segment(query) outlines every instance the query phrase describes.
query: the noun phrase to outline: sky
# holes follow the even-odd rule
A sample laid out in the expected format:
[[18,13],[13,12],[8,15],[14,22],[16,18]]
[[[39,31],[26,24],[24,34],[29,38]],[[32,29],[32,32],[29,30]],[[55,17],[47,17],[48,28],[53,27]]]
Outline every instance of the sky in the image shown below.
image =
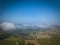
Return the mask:
[[34,0],[36,1],[32,0],[31,1],[25,0],[20,0],[16,1],[18,0],[12,1],[13,0],[7,1],[9,0],[5,1],[0,1],[1,2],[0,5],[0,10],[1,8],[0,12],[2,12],[0,14],[1,18],[0,19],[1,21],[0,22],[5,21],[6,22],[7,21],[12,22],[18,24],[60,24],[60,1],[58,0],[53,1],[55,0],[50,1],[52,0],[47,1],[49,0]]

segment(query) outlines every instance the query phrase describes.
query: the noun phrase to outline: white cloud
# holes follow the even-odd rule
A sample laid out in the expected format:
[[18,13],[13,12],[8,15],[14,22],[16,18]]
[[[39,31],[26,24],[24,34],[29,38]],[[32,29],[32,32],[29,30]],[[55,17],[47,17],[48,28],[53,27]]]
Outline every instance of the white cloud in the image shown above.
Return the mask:
[[14,24],[9,22],[5,22],[1,24],[1,28],[4,30],[11,30],[16,28]]
[[37,27],[44,28],[48,28],[49,25],[45,24],[39,24],[41,25],[36,25]]

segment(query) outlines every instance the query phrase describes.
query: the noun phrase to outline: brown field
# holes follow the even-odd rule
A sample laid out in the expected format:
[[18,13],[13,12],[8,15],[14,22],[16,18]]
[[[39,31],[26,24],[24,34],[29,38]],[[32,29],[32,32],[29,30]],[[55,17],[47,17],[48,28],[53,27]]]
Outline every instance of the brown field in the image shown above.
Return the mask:
[[27,45],[29,43],[36,45],[41,45],[36,41],[38,40],[25,40],[25,45]]

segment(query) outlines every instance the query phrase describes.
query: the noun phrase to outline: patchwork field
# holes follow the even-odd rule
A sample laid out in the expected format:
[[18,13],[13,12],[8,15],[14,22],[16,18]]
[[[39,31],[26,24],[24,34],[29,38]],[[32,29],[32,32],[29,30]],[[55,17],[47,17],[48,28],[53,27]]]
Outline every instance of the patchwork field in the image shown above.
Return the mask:
[[30,40],[26,40],[19,38],[18,39],[15,37],[10,37],[3,40],[0,40],[0,45],[60,45],[60,37],[59,37],[55,35],[56,36],[52,36],[54,37],[47,39],[49,38],[43,38],[32,40],[34,39]]

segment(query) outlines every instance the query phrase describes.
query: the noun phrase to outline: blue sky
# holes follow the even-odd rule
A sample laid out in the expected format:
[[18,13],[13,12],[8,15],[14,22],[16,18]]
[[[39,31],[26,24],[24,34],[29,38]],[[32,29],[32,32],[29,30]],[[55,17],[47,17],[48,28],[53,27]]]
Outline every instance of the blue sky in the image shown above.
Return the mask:
[[60,18],[59,11],[60,7],[59,9],[60,4],[59,6],[58,4],[53,2],[52,0],[52,2],[46,1],[21,1],[23,2],[19,1],[21,2],[15,2],[11,3],[7,6],[5,5],[6,8],[5,9],[3,13],[2,20],[6,21],[10,21],[15,23],[18,24],[60,24]]

